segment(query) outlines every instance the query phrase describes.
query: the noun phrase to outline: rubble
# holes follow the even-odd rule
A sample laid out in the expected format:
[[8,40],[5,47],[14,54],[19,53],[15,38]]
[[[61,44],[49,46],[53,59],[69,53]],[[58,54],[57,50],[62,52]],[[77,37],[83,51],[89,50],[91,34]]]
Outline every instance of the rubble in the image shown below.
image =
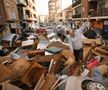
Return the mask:
[[[86,88],[90,88],[89,86],[94,82],[100,85],[104,88],[108,88],[107,81],[108,83],[108,47],[106,46],[102,46],[102,43],[100,39],[83,39],[84,47],[84,51],[83,60],[82,60],[78,63],[75,62],[75,58],[69,47],[68,43],[65,43],[57,40],[53,41],[50,42],[49,37],[56,38],[49,35],[45,36],[45,32],[44,34],[40,34],[35,37],[32,35],[28,36],[28,40],[15,40],[14,44],[16,48],[14,49],[13,47],[7,45],[9,52],[4,56],[0,56],[0,76],[1,74],[0,80],[0,84],[2,88],[1,90],[90,90]],[[95,44],[97,45],[92,45],[93,42],[97,43]],[[9,48],[13,48],[13,50],[10,50]],[[89,83],[84,83],[86,81]],[[97,69],[99,70],[97,73]],[[75,86],[77,83],[77,87]],[[105,78],[106,80],[102,79]],[[104,86],[101,85],[103,84]]]
[[24,59],[23,58],[19,58],[19,59],[10,65],[9,68],[13,73],[12,72],[13,76],[12,74],[12,79],[15,80],[24,75],[24,74],[30,66],[30,63]]
[[34,87],[37,83],[39,79],[42,74],[47,72],[47,71],[44,67],[39,64],[35,62],[34,62],[29,66],[28,70],[26,70],[25,74],[22,76],[21,81],[30,87]]
[[3,82],[2,85],[2,90],[22,90],[22,89],[18,87],[7,82]]

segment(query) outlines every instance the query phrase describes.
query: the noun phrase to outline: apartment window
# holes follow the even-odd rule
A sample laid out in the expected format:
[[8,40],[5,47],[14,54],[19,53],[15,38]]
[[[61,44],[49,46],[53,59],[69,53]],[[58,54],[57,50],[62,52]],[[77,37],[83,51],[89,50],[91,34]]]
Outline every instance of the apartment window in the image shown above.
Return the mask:
[[55,3],[49,3],[49,5],[54,6],[55,6]]
[[30,12],[31,11],[27,10],[25,12],[28,17],[30,17]]
[[75,14],[81,14],[81,6],[80,6],[76,8],[75,9]]
[[33,6],[33,10],[35,10],[35,6]]
[[72,13],[73,13],[74,16],[75,14],[75,8]]
[[31,13],[30,15],[31,19],[33,16]]
[[29,2],[29,7],[33,6],[32,5],[30,1]]
[[52,10],[49,11],[54,12],[56,11],[52,9]]
[[35,19],[36,17],[36,15],[34,14]]
[[77,0],[72,0],[72,3],[75,3],[76,1]]
[[104,3],[103,1],[99,3],[98,8],[99,9],[105,8],[105,1]]
[[31,1],[34,3],[34,0]]
[[57,7],[53,6],[52,5],[51,9],[55,9]]

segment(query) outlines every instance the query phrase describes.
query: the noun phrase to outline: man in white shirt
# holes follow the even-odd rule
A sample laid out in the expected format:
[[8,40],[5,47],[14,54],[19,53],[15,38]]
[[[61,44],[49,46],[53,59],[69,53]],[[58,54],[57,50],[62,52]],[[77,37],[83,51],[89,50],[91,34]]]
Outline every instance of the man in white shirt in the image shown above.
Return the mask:
[[81,37],[81,33],[82,35],[85,29],[88,25],[88,21],[90,21],[90,17],[88,15],[87,22],[84,23],[79,29],[75,30],[71,29],[67,32],[69,32],[69,37],[68,38],[71,51],[74,53],[75,59],[76,61],[83,60],[83,45]]

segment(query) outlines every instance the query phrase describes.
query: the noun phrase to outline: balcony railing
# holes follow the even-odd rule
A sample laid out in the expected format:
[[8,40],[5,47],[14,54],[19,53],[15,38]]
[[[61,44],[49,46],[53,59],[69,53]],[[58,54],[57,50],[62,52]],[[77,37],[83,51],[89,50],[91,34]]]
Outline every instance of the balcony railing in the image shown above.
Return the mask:
[[93,16],[91,17],[102,16],[108,16],[108,7],[106,8],[99,9],[97,10],[93,10],[89,11],[89,15]]
[[27,5],[26,0],[17,0],[17,5],[24,7]]
[[80,4],[81,4],[81,0],[76,0],[75,3],[72,4],[72,7],[74,7]]
[[28,15],[24,14],[24,19],[27,20],[28,20],[32,18]]
[[81,18],[81,14],[75,14],[77,15],[72,15],[72,18]]
[[91,1],[99,1],[97,0],[88,0]]

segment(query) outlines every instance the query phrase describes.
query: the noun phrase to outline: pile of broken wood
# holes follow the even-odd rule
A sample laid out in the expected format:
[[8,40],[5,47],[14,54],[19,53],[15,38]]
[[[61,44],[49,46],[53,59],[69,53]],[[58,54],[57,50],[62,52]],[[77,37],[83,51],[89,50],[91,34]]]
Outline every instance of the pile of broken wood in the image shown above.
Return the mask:
[[[108,63],[108,47],[100,45],[100,42],[97,42],[95,47],[93,48],[91,47],[91,43],[94,42],[90,40],[90,41],[85,40],[83,41],[85,45],[84,48],[84,58],[76,68],[75,61],[75,59],[73,54],[70,50],[68,45],[58,41],[54,41],[49,43],[45,49],[36,49],[38,45],[39,41],[35,40],[34,44],[31,47],[31,49],[27,50],[27,46],[25,50],[25,47],[18,50],[19,51],[9,53],[7,56],[0,57],[0,84],[1,90],[70,90],[71,89],[67,89],[65,89],[69,86],[64,85],[63,84],[62,89],[58,88],[61,84],[63,81],[61,80],[64,80],[70,76],[80,76],[83,71],[82,71],[81,67],[83,66],[84,62],[90,59],[95,56],[101,56],[102,58],[102,62],[99,64],[104,64]],[[71,90],[81,90],[79,89],[72,89]],[[98,46],[99,44],[99,48]],[[64,89],[63,88],[64,86]]]

